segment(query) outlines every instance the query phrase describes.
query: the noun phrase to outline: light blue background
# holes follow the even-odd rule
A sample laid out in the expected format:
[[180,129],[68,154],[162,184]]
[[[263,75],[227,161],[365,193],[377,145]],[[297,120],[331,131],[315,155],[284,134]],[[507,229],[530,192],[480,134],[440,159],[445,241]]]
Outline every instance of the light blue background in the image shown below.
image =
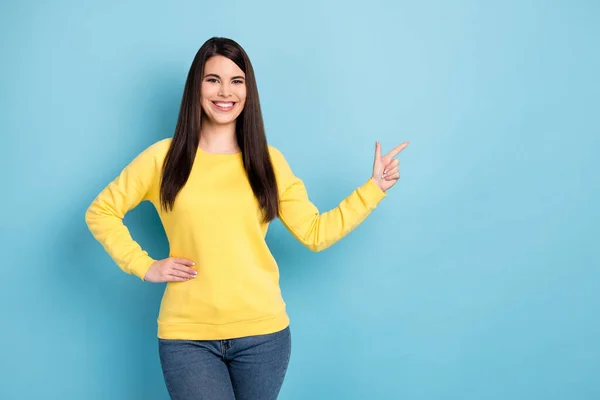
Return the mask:
[[[232,37],[247,50],[255,67],[269,142],[282,150],[297,175],[305,181],[312,200],[323,211],[333,207],[370,176],[375,140],[381,140],[385,152],[405,139],[412,143],[401,155],[402,178],[376,210],[355,232],[323,253],[312,253],[296,242],[277,220],[266,237],[281,267],[281,285],[292,321],[293,356],[280,399],[577,400],[600,398],[599,137],[600,5],[593,1],[476,1],[262,2],[50,1],[1,2],[0,9],[0,108],[2,224],[0,399],[167,399],[156,349],[156,319],[163,286],[144,283],[121,272],[87,230],[83,213],[93,198],[134,156],[150,144],[173,133],[186,74],[198,47],[212,35]],[[125,217],[133,236],[156,258],[168,256],[167,242],[153,207],[145,202]]]

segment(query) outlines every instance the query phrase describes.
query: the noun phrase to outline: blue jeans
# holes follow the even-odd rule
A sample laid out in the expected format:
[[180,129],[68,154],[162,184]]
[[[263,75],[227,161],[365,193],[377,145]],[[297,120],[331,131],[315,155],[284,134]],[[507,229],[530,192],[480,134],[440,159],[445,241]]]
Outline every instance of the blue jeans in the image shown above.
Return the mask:
[[289,326],[283,330],[270,334],[223,340],[185,340],[159,339],[159,355],[164,378],[171,400],[276,400],[279,393],[288,367],[291,350],[291,336]]

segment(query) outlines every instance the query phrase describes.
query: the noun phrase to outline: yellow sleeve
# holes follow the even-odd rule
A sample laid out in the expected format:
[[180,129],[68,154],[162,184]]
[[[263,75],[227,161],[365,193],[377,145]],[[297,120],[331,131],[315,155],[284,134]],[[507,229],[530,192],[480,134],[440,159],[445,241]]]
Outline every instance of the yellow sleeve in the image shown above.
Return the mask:
[[276,173],[279,189],[280,198],[279,207],[279,217],[283,224],[292,234],[298,240],[312,251],[321,251],[332,245],[349,233],[364,220],[386,195],[371,178],[355,190],[336,207],[326,212],[320,213],[316,206],[310,201],[305,187],[301,179],[295,176],[281,152],[270,145],[272,159]]
[[130,274],[134,274],[142,280],[150,266],[155,260],[148,255],[132,237],[128,229],[123,222],[124,215],[144,200],[149,200],[149,193],[158,186],[159,175],[164,157],[160,149],[164,147],[162,141],[153,144],[139,154],[121,171],[119,175],[100,192],[88,208],[85,215],[85,221],[90,231],[97,241],[101,243],[105,250],[122,270]]

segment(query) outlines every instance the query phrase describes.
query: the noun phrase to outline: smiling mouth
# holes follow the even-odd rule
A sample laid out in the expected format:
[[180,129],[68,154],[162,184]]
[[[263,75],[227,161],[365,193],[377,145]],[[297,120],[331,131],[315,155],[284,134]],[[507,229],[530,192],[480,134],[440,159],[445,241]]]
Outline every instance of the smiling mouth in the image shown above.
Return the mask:
[[229,111],[233,109],[236,103],[234,102],[228,102],[212,101],[212,103],[215,107],[217,109],[221,111]]

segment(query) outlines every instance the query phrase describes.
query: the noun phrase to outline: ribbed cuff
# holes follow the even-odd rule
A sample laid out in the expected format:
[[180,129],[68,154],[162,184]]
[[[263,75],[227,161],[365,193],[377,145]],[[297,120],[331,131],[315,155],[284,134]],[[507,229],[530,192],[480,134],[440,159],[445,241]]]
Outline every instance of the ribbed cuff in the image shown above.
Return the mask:
[[374,181],[371,177],[359,189],[361,196],[366,202],[370,208],[375,208],[381,200],[387,196],[386,192],[380,189],[378,185]]
[[146,255],[137,260],[131,265],[130,270],[130,274],[136,275],[142,280],[144,280],[145,275],[150,267],[156,260]]

